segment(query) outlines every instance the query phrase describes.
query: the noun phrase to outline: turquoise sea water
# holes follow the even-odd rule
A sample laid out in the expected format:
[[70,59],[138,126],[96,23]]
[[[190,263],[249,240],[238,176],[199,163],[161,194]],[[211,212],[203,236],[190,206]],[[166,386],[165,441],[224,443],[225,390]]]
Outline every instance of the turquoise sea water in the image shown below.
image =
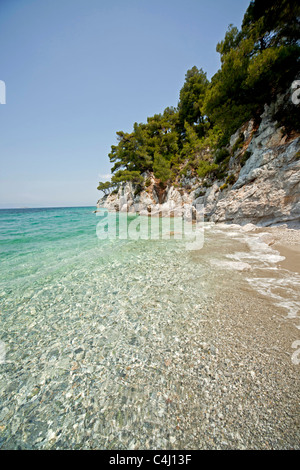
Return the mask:
[[[1,381],[2,411],[0,418],[5,430],[1,437],[3,445],[8,447],[43,448],[49,446],[49,441],[63,447],[104,447],[121,443],[124,447],[132,445],[134,429],[145,413],[150,421],[146,426],[153,427],[156,420],[160,421],[164,406],[158,411],[156,400],[149,404],[149,395],[154,395],[162,380],[160,367],[161,355],[178,332],[191,307],[183,305],[190,289],[190,280],[195,281],[186,260],[179,255],[184,251],[183,242],[168,240],[99,240],[95,234],[99,218],[92,207],[77,208],[0,210],[0,261],[1,265],[0,284],[2,371]],[[145,390],[145,377],[134,380],[132,386],[123,381],[127,373],[137,363],[147,368],[146,377],[152,377]],[[123,430],[125,437],[120,437],[120,423],[125,421],[132,431]],[[139,412],[125,413],[137,400]],[[168,328],[178,308],[180,312],[172,329]],[[90,415],[88,426],[83,419],[86,405]],[[145,410],[145,400],[150,410]],[[74,430],[77,424],[79,431]]]
[[[120,449],[193,448],[208,445],[210,431],[199,433],[199,423],[205,414],[205,395],[200,385],[199,370],[217,357],[218,336],[211,339],[211,344],[203,346],[207,325],[218,325],[217,312],[221,312],[220,295],[227,292],[229,283],[237,289],[249,284],[264,295],[270,295],[270,278],[275,286],[278,275],[272,275],[280,257],[264,247],[260,257],[256,238],[236,231],[207,224],[204,248],[198,253],[188,251],[183,240],[141,240],[99,239],[95,232],[100,218],[93,207],[72,208],[0,210],[0,448],[38,448]],[[288,313],[297,310],[294,292],[299,280],[283,274],[291,291],[288,299],[282,298]],[[251,264],[255,270],[250,272],[239,269],[241,260]],[[259,276],[260,269],[264,269],[264,276]]]
[[50,274],[51,268],[55,265],[56,269],[60,269],[61,263],[68,262],[72,265],[72,259],[82,252],[97,246],[97,240],[95,236],[95,228],[97,220],[92,212],[94,208],[52,208],[47,209],[24,209],[0,210],[0,223],[1,231],[0,235],[1,259],[1,279],[10,281],[24,279],[24,283],[37,274],[39,278]]

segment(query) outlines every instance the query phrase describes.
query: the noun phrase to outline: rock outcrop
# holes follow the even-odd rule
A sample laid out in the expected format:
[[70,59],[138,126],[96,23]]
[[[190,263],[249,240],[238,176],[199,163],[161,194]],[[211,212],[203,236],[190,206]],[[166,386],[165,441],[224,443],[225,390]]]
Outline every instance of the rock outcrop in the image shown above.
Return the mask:
[[[203,205],[206,220],[244,225],[249,223],[261,226],[267,226],[285,224],[290,227],[300,227],[300,136],[294,135],[288,137],[273,119],[274,109],[266,105],[259,127],[255,129],[254,120],[249,121],[231,137],[229,149],[233,155],[230,159],[229,166],[230,177],[221,181],[202,181],[194,177],[185,177],[180,187],[170,186],[166,188],[162,188],[151,173],[142,175],[148,183],[146,188],[139,193],[132,183],[127,183],[120,187],[116,194],[112,194],[98,201],[98,206],[113,210],[118,210],[126,212],[138,212],[142,215],[157,214],[164,216],[174,215],[195,218],[197,210]],[[235,145],[242,134],[242,145],[234,151]]]
[[254,133],[246,151],[252,154],[238,173],[238,179],[230,189],[225,189],[223,194],[215,193],[214,202],[210,208],[210,219],[215,222],[222,222],[242,224],[251,223],[264,226],[275,225],[285,223],[289,226],[300,225],[300,137],[295,137],[289,140],[283,133],[283,128],[277,128],[276,123],[270,121],[270,109],[266,107],[259,129]]

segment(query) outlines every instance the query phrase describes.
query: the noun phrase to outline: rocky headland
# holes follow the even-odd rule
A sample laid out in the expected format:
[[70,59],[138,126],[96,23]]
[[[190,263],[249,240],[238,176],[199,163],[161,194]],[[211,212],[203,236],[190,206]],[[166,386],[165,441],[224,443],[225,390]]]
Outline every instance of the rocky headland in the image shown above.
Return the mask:
[[204,211],[204,217],[206,221],[245,225],[249,223],[264,227],[284,224],[290,228],[300,228],[300,137],[297,133],[289,134],[273,119],[276,103],[265,107],[259,126],[255,126],[255,121],[251,120],[246,123],[231,137],[228,152],[231,156],[229,162],[229,173],[221,180],[207,177],[202,179],[190,174],[182,177],[178,183],[162,187],[150,171],[143,174],[145,183],[142,191],[138,191],[132,182],[123,183],[114,193],[105,196],[98,201],[97,206],[123,212],[136,212],[142,215],[183,216],[195,218],[199,207]]

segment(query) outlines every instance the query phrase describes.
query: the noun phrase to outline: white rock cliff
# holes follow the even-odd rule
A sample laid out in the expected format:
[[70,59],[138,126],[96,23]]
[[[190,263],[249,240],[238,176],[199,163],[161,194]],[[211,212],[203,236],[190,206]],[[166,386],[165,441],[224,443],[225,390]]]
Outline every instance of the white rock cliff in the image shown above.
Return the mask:
[[[244,140],[244,145],[242,149],[236,151],[229,161],[229,170],[236,181],[232,186],[225,184],[225,180],[211,182],[210,186],[195,178],[186,178],[181,188],[170,186],[162,190],[151,173],[142,175],[148,180],[148,187],[139,194],[135,193],[136,189],[131,183],[127,183],[120,187],[117,194],[112,194],[99,200],[98,207],[127,212],[138,212],[142,215],[146,215],[161,212],[162,216],[182,216],[195,213],[197,208],[203,205],[205,218],[210,221],[245,225],[250,223],[262,226],[285,224],[290,227],[300,227],[300,137],[296,135],[289,138],[284,134],[282,129],[271,118],[271,108],[266,105],[259,128],[255,131],[253,121],[248,122],[232,136],[230,142],[231,151],[242,132]],[[243,167],[240,158],[247,150],[249,157]],[[194,212],[188,210],[192,207]]]

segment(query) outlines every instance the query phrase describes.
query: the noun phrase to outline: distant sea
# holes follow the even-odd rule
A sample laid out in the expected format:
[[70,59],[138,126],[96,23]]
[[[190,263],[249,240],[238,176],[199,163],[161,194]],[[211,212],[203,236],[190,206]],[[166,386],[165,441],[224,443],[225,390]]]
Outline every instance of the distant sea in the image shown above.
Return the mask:
[[[247,288],[271,298],[273,289],[277,290],[273,301],[280,305],[279,286],[285,276],[291,290],[288,300],[283,295],[282,302],[288,316],[293,310],[299,279],[293,279],[284,271],[278,277],[277,266],[280,255],[259,242],[254,235],[241,233],[240,229],[206,224],[204,248],[198,252],[187,251],[184,242],[179,240],[141,240],[99,239],[95,233],[99,218],[94,207],[0,210],[0,448],[169,448],[170,404],[167,397],[172,393],[185,400],[186,389],[180,383],[193,381],[189,355],[184,353],[188,338],[201,341],[201,328],[209,319],[210,312],[221,311],[223,293],[227,295]],[[195,387],[190,390],[189,403],[194,406],[201,401],[201,391]],[[193,434],[182,437],[181,446],[193,446]],[[243,270],[242,262],[251,265],[251,271]],[[177,360],[176,375],[170,368]],[[200,348],[194,350],[194,362]]]

